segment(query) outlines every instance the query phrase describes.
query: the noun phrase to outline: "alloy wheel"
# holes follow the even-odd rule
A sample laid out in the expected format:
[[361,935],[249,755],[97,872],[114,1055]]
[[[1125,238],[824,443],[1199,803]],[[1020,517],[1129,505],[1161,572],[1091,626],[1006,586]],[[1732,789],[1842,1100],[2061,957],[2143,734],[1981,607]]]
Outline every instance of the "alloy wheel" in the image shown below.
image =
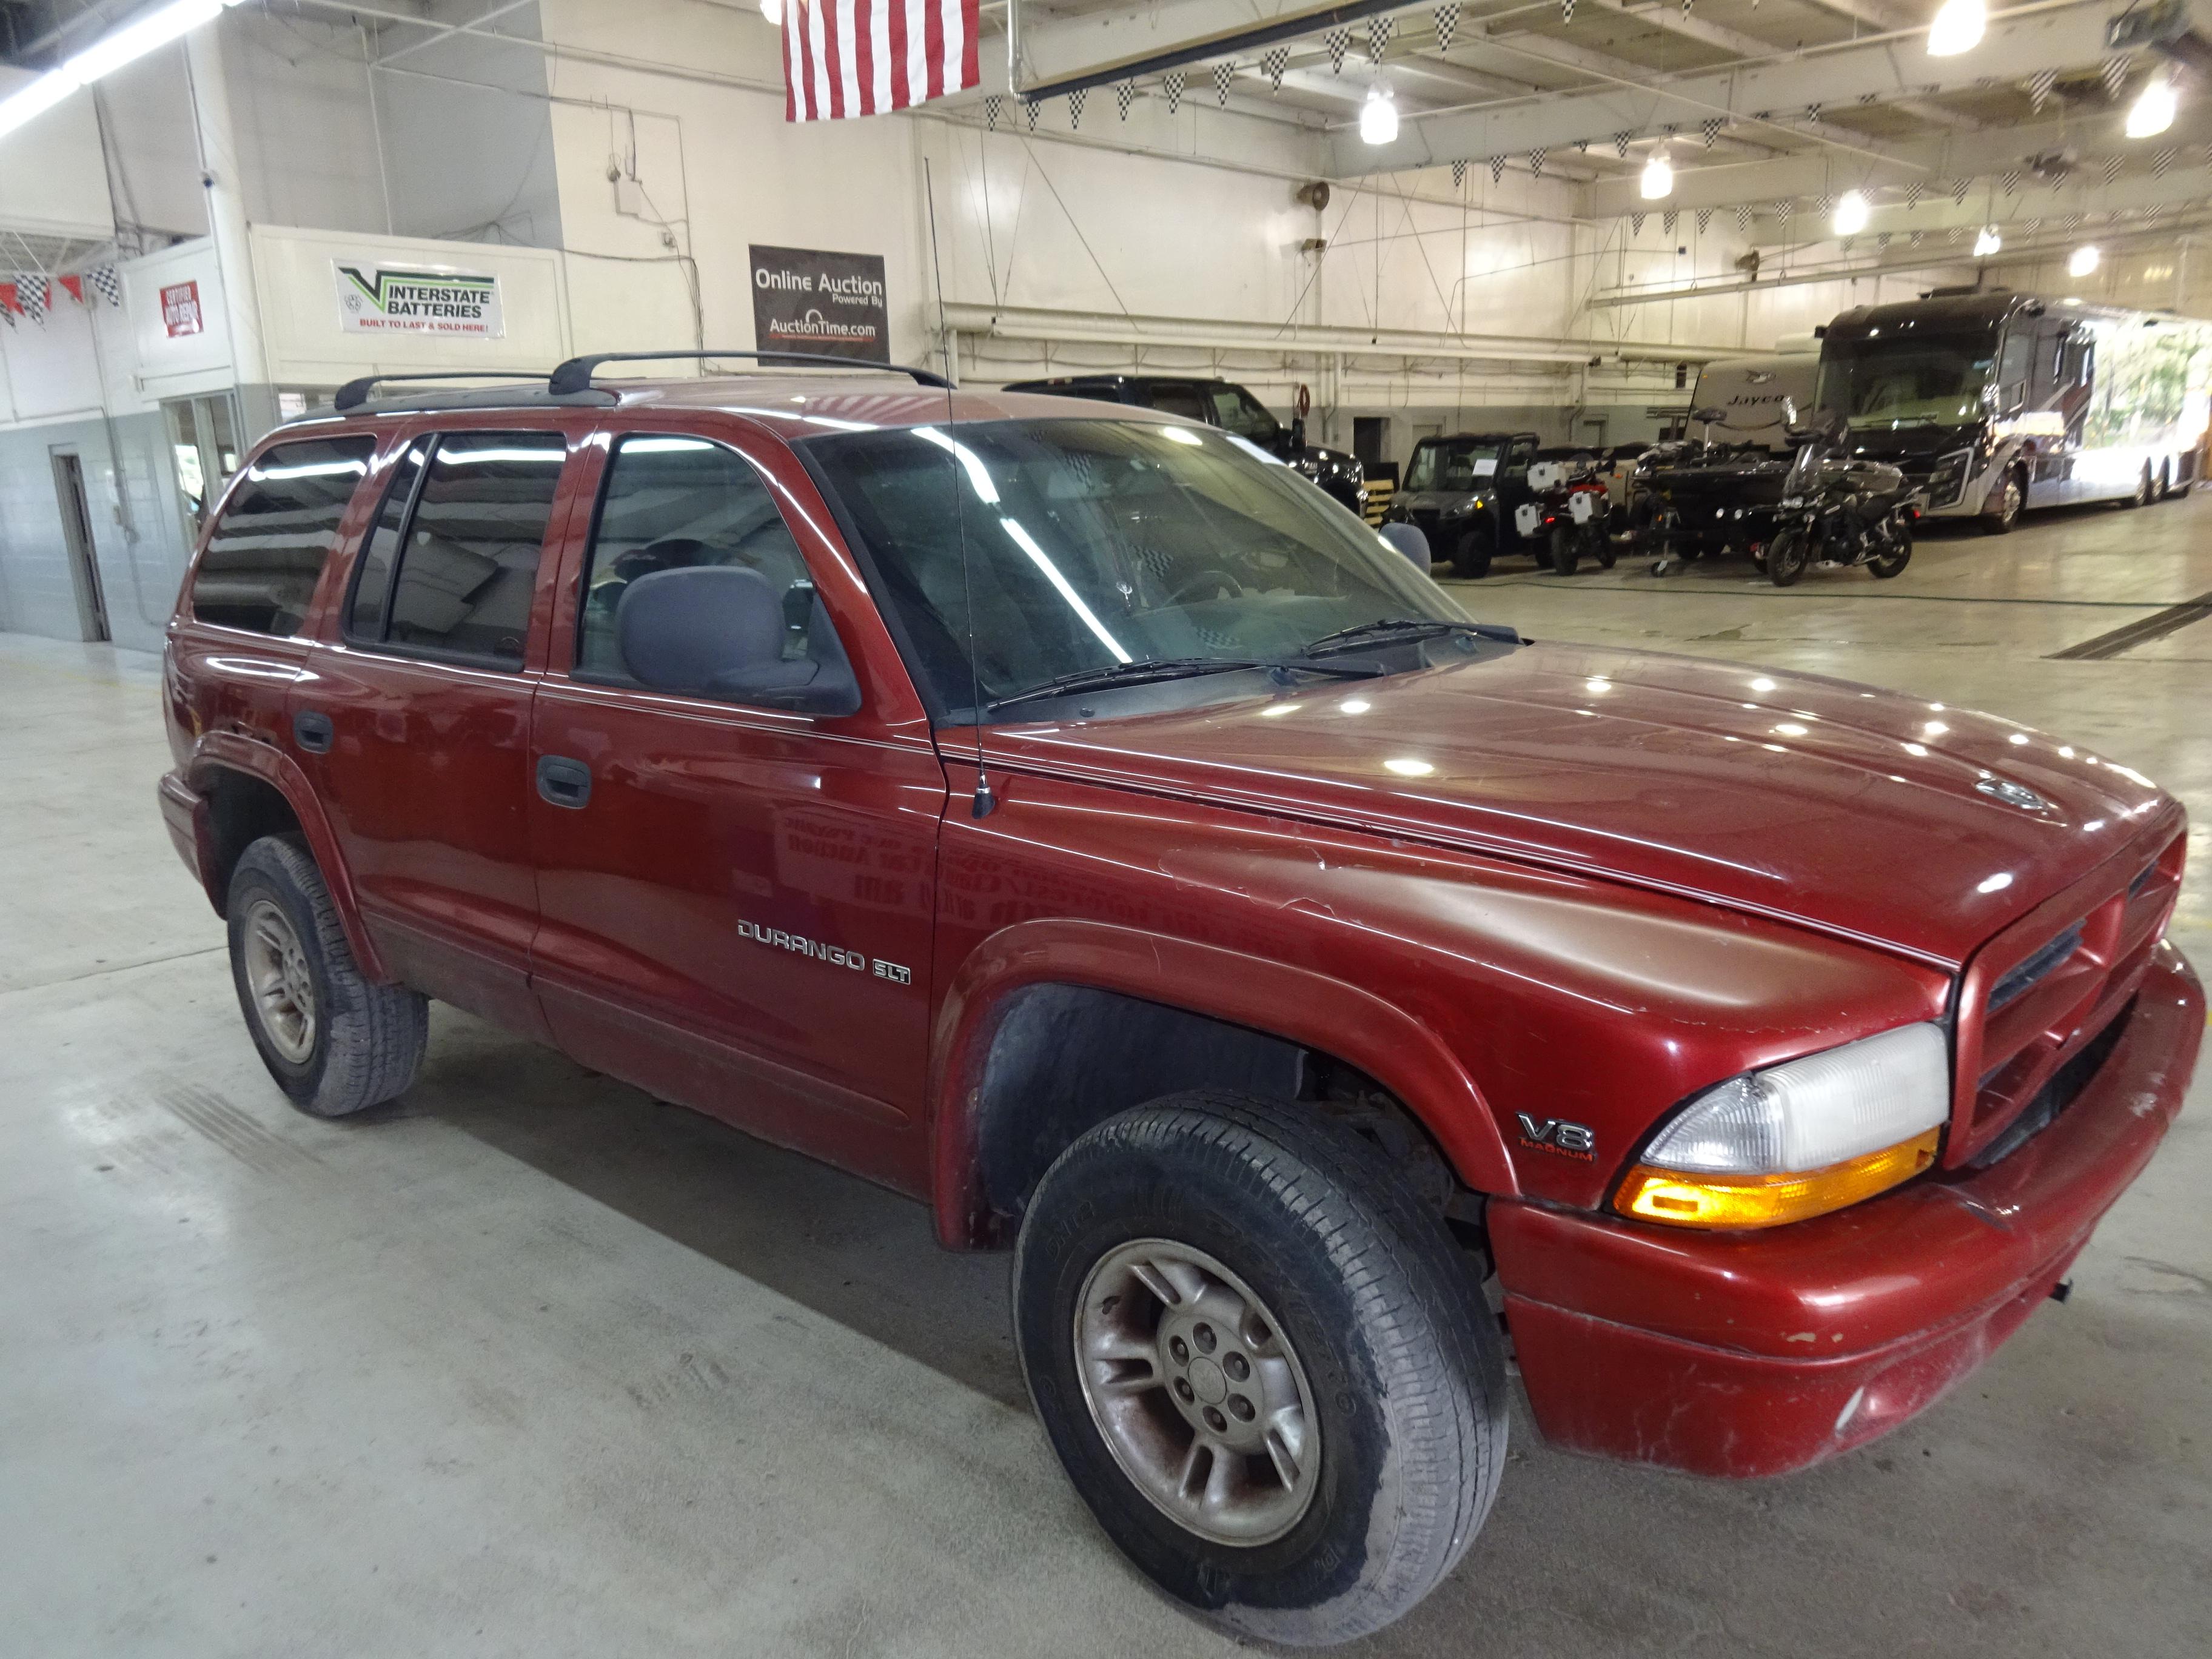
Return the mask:
[[1241,1279],[1210,1254],[1180,1243],[1151,1237],[1124,1243],[1100,1259],[1086,1277],[1077,1307],[1073,1329],[1078,1376],[1093,1421],[1121,1471],[1152,1504],[1189,1531],[1214,1542],[1250,1547],[1283,1536],[1304,1516],[1316,1493],[1322,1453],[1318,1420],[1304,1368],[1269,1310]]
[[273,899],[258,898],[246,913],[243,945],[245,974],[257,1020],[270,1044],[285,1060],[303,1066],[313,1054],[316,1036],[316,1006],[313,975],[307,956],[289,916]]

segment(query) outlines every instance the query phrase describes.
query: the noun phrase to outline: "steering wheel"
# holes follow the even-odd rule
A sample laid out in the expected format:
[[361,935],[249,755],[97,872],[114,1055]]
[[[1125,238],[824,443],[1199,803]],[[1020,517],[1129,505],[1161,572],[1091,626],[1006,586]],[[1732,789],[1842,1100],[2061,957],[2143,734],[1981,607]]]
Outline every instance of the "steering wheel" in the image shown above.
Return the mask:
[[1180,604],[1196,589],[1211,580],[1216,584],[1214,597],[1240,598],[1246,591],[1243,584],[1231,573],[1217,568],[1207,568],[1196,573],[1181,584],[1170,594],[1167,602],[1170,605]]

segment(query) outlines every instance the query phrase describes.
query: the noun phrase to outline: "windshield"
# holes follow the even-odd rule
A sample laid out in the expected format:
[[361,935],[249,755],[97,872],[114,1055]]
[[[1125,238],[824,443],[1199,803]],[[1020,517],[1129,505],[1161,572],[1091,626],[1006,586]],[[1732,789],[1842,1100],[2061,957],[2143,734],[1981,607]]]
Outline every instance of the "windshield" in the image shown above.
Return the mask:
[[824,436],[802,445],[872,554],[879,597],[918,675],[953,719],[1072,673],[1152,660],[1288,659],[1322,635],[1378,619],[1468,620],[1439,588],[1307,480],[1219,432],[1106,418],[995,422]]
[[1854,428],[1896,422],[1956,424],[1978,419],[1983,415],[1983,390],[1989,379],[1996,346],[1994,334],[1942,340],[1917,334],[1908,339],[1828,341],[1823,353],[1816,403],[1820,408],[1843,413]]
[[1496,474],[1503,446],[1498,441],[1470,439],[1425,440],[1419,444],[1408,468],[1405,489],[1408,492],[1431,490],[1475,490]]

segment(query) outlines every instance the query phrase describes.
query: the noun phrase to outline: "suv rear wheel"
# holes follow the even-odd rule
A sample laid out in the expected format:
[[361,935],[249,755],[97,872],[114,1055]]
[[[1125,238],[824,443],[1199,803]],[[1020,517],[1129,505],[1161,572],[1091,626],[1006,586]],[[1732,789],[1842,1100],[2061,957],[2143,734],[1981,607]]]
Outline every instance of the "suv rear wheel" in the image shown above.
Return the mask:
[[1502,1468],[1507,1433],[1502,1342],[1466,1256],[1380,1151],[1346,1128],[1276,1103],[1220,1092],[1173,1096],[1112,1118],[1075,1140],[1042,1181],[1024,1218],[1014,1264],[1016,1335],[1033,1401],[1069,1475],[1112,1540],[1166,1591],[1242,1635],[1299,1646],[1346,1641],[1381,1628],[1418,1602],[1460,1559],[1492,1506]]
[[374,984],[363,976],[345,938],[329,891],[304,843],[294,836],[266,836],[249,845],[233,872],[227,906],[229,946],[234,982],[246,1025],[267,1068],[292,1103],[312,1115],[341,1117],[391,1099],[413,1082],[427,1044],[427,998],[401,987]]

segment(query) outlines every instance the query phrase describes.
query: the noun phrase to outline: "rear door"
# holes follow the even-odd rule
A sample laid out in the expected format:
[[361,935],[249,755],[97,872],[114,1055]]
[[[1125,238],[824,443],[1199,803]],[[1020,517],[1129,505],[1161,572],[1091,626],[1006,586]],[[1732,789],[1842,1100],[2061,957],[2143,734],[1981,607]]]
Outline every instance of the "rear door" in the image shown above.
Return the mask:
[[517,1030],[544,1034],[526,975],[538,905],[526,810],[530,705],[544,669],[545,613],[555,563],[544,552],[560,522],[568,441],[557,429],[413,428],[381,459],[375,509],[336,617],[335,640],[318,650],[293,700],[292,734],[305,753],[353,880],[365,924],[389,968],[409,985]]
[[[933,884],[945,781],[921,713],[854,566],[823,532],[829,517],[795,459],[770,437],[633,428],[612,435],[586,536],[563,579],[551,669],[536,702],[532,744],[540,785],[528,800],[541,911],[533,979],[557,1042],[580,1062],[894,1184],[915,1188],[927,1058]],[[702,565],[754,570],[781,599],[787,659],[831,663],[858,683],[857,710],[831,716],[793,713],[678,684],[651,690],[634,675],[618,637],[623,598],[631,585],[661,572]]]

